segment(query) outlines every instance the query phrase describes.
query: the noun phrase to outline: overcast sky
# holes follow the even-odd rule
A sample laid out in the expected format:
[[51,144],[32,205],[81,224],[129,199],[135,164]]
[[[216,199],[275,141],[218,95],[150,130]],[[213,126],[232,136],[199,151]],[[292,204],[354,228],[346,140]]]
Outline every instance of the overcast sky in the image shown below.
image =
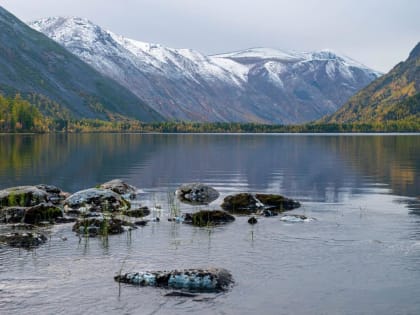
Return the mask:
[[377,70],[385,72],[390,70],[394,65],[407,58],[410,51],[420,40],[420,0],[228,0],[0,0],[0,4],[19,18],[25,21],[51,16],[77,16],[87,18],[97,24],[124,36],[143,41],[156,43],[175,48],[192,48],[206,54],[222,53],[254,47],[267,47],[287,50],[308,51],[328,48],[353,58]]

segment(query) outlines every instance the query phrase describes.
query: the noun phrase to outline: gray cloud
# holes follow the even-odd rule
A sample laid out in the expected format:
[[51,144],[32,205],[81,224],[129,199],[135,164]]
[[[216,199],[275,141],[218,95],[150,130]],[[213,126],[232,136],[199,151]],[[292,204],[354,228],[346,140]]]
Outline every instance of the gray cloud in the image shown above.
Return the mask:
[[0,4],[20,18],[26,21],[48,16],[76,16],[85,17],[100,25],[125,36],[144,41],[158,43],[172,47],[188,47],[209,54],[238,50],[251,47],[266,47],[299,50],[332,49],[356,59],[377,70],[387,71],[400,61],[404,60],[415,45],[419,41],[420,19],[416,16],[420,10],[420,0],[366,0],[362,1],[346,0],[243,0],[237,1],[215,0],[123,0],[117,1],[95,0],[1,0]]

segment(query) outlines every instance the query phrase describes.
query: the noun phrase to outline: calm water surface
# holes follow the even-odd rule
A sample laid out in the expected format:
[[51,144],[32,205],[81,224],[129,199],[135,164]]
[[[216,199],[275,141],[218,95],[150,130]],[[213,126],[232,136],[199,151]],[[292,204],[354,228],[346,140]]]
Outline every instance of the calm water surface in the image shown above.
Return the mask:
[[[71,232],[71,224],[51,227],[49,243],[30,251],[0,247],[0,314],[229,314],[420,314],[420,135],[193,135],[85,134],[81,135],[44,135],[0,136],[0,189],[12,186],[44,183],[53,184],[69,192],[74,192],[118,177],[142,189],[140,199],[148,206],[162,205],[162,210],[151,215],[162,217],[161,221],[122,235],[93,239],[80,239]],[[198,181],[210,184],[221,192],[221,197],[209,206],[216,210],[226,195],[238,192],[255,192],[278,193],[300,200],[304,206],[292,212],[314,217],[316,221],[298,224],[285,223],[276,218],[261,218],[256,226],[249,226],[246,217],[239,217],[230,225],[213,228],[199,228],[168,222],[168,195],[182,183]],[[217,266],[229,269],[237,282],[226,294],[204,295],[197,299],[164,296],[167,290],[119,285],[112,278],[120,270],[135,271],[199,267]]]

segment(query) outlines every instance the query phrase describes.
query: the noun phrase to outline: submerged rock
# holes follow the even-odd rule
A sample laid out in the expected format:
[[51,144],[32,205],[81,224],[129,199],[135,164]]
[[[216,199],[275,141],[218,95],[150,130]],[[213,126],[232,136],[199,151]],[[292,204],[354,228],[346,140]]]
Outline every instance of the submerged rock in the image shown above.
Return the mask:
[[212,268],[208,269],[191,269],[168,271],[160,271],[146,272],[128,273],[116,276],[113,278],[118,282],[144,286],[149,286],[187,290],[195,292],[218,292],[227,290],[233,283],[233,279],[231,273],[225,269],[221,268]]
[[118,194],[123,196],[124,198],[133,199],[137,196],[136,195],[138,189],[135,187],[126,183],[120,179],[115,179],[110,181],[109,181],[100,185],[99,188],[104,189],[108,189],[113,191]]
[[88,212],[111,212],[128,210],[130,207],[130,203],[122,198],[120,195],[110,190],[106,189],[91,188],[77,192],[68,197],[64,202],[64,204],[66,207],[66,211],[71,212],[81,212],[79,213]]
[[280,220],[286,222],[294,223],[303,222],[308,222],[316,220],[313,218],[309,218],[304,215],[292,214],[294,215],[286,215],[281,217]]
[[36,247],[46,242],[48,238],[44,234],[35,232],[14,232],[0,235],[0,242],[8,245],[12,247],[23,248],[31,248]]
[[199,183],[191,183],[189,184],[184,184],[179,187],[176,191],[176,195],[179,200],[184,203],[195,205],[203,205],[211,203],[219,197],[219,192],[213,188],[207,185]]
[[134,209],[129,209],[122,212],[122,214],[131,217],[138,218],[150,215],[151,212],[149,208],[147,207],[140,207],[142,208]]
[[203,210],[193,213],[188,213],[184,215],[183,223],[191,224],[196,226],[200,226],[217,225],[233,222],[235,218],[227,212],[218,210]]
[[270,214],[269,212],[265,211],[266,210],[273,212],[281,212],[291,210],[300,207],[300,203],[291,199],[284,197],[280,195],[268,194],[258,194],[254,195],[249,193],[242,193],[225,197],[221,206],[223,209],[232,213],[243,214],[251,214],[259,212],[265,215]]

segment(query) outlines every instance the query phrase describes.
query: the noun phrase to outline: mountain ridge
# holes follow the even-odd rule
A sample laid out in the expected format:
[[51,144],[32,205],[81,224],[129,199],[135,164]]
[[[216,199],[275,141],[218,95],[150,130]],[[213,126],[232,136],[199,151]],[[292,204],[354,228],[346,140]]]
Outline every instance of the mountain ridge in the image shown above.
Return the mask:
[[103,29],[86,19],[54,17],[31,22],[30,25],[55,40],[103,74],[117,81],[149,104],[165,118],[175,120],[272,123],[286,124],[301,123],[320,118],[326,114],[335,112],[350,96],[379,76],[378,72],[372,70],[348,58],[341,57],[329,51],[323,51],[308,53],[294,53],[265,48],[258,51],[267,54],[276,52],[277,56],[290,56],[286,61],[276,58],[264,58],[262,54],[239,58],[236,51],[236,56],[224,54],[206,56],[192,49],[176,49],[126,38]]

